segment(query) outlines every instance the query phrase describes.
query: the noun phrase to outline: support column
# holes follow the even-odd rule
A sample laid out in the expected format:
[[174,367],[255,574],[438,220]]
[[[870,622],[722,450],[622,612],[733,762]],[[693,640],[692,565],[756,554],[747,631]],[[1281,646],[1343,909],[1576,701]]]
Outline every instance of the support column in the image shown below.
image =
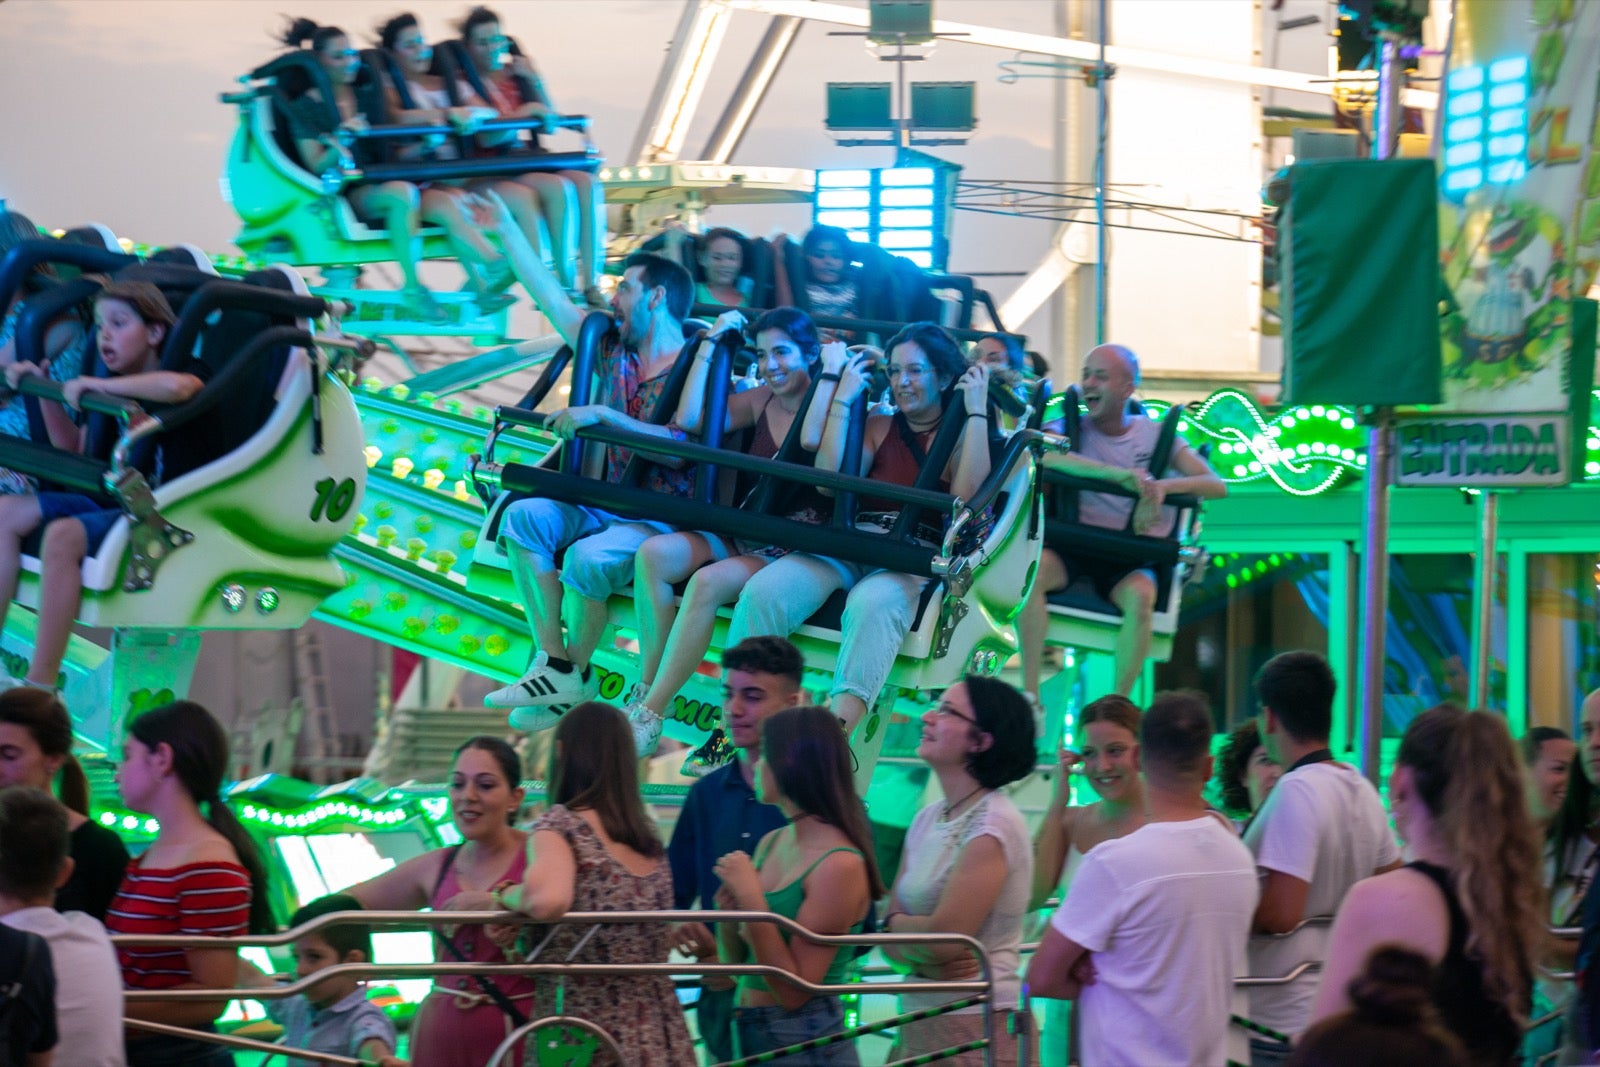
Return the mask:
[[1492,655],[1492,614],[1497,582],[1498,492],[1486,489],[1478,496],[1479,524],[1473,597],[1473,619],[1468,701],[1472,709],[1487,709],[1491,701],[1490,674]]

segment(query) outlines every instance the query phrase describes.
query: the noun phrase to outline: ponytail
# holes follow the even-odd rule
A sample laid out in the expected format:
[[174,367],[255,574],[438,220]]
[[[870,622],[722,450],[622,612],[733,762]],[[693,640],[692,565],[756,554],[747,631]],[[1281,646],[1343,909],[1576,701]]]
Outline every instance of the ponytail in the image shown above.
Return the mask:
[[81,766],[72,754],[74,738],[71,718],[61,700],[51,691],[31,686],[19,686],[0,692],[0,722],[25,729],[44,756],[63,760],[59,773],[59,798],[66,807],[86,817],[90,814],[89,806],[90,796],[87,779]]
[[205,821],[226,839],[233,848],[240,864],[248,874],[252,890],[249,920],[249,933],[271,933],[276,931],[269,895],[269,887],[266,869],[254,840],[229,807],[217,797],[211,797],[205,803]]
[[272,932],[273,925],[266,870],[254,841],[230,809],[220,799],[220,790],[229,759],[227,736],[213,715],[199,704],[186,700],[179,700],[143,712],[128,725],[128,733],[152,750],[164,743],[172,752],[172,770],[189,796],[202,809],[206,822],[229,842],[251,882],[250,930],[254,933]]
[[60,801],[71,810],[86,817],[89,815],[89,802],[90,798],[89,785],[85,772],[76,757],[69,753],[61,768],[58,792]]

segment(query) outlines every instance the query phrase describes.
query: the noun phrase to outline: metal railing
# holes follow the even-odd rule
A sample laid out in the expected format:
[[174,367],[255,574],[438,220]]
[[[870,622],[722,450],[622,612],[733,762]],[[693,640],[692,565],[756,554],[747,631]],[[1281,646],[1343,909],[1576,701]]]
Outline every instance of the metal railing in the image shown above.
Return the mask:
[[[521,963],[462,961],[403,964],[341,963],[296,980],[265,988],[125,990],[129,1003],[160,1001],[276,1000],[303,994],[331,977],[414,978],[467,974],[507,976],[682,976],[735,978],[756,976],[783,981],[814,996],[920,993],[954,994],[952,1003],[892,1017],[771,1053],[739,1058],[721,1067],[746,1067],[789,1053],[845,1042],[913,1021],[978,1005],[982,1008],[983,1038],[941,1051],[940,1056],[982,1048],[986,1064],[993,1065],[994,1020],[992,964],[982,944],[967,935],[940,933],[817,934],[790,918],[766,912],[724,911],[658,911],[572,912],[553,922],[542,922],[517,913],[465,911],[456,912],[362,911],[330,913],[278,934],[231,937],[161,935],[112,937],[118,948],[225,949],[280,947],[332,926],[353,924],[390,927],[436,927],[468,924],[543,925],[549,930]],[[854,947],[954,945],[970,951],[979,965],[977,978],[956,980],[917,979],[890,983],[814,983],[780,968],[761,964],[677,963],[594,964],[569,962],[602,925],[766,922],[815,944]],[[279,1054],[289,1051],[283,1047],[233,1035],[196,1031],[129,1017],[124,1021],[131,1028],[181,1036],[239,1049]],[[497,1067],[511,1049],[542,1025],[577,1026],[610,1041],[610,1036],[584,1020],[555,1016],[530,1020],[511,1031],[485,1067]],[[534,962],[561,928],[576,925],[591,926],[561,962]],[[293,1056],[322,1063],[358,1066],[362,1061],[345,1056],[294,1049]],[[1027,1044],[1021,1043],[1022,1067],[1027,1067]]]

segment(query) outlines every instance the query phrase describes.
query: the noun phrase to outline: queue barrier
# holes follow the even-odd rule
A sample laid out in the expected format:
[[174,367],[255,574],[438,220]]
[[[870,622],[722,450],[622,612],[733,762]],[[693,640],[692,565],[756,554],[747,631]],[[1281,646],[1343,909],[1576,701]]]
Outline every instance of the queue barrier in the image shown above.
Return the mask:
[[[753,975],[783,980],[814,995],[929,993],[959,994],[950,1004],[896,1016],[769,1053],[740,1058],[717,1067],[750,1067],[785,1055],[841,1042],[977,1004],[982,1006],[983,1038],[925,1056],[905,1059],[884,1067],[908,1067],[965,1051],[982,1049],[986,1067],[994,1067],[993,971],[987,952],[975,938],[949,933],[824,935],[815,933],[790,918],[771,913],[720,910],[572,912],[550,923],[511,912],[465,911],[428,912],[360,910],[325,914],[297,927],[274,934],[227,938],[166,935],[112,936],[113,945],[186,949],[281,947],[322,929],[346,923],[388,927],[425,927],[479,924],[548,926],[549,931],[523,963],[443,962],[408,964],[339,964],[272,988],[125,990],[125,1001],[215,1001],[221,999],[277,1000],[304,993],[331,976],[345,975],[360,978],[416,978],[458,974],[508,975],[654,975],[734,978]],[[896,945],[958,945],[974,953],[980,976],[963,980],[913,980],[891,983],[812,983],[780,968],[758,964],[682,963],[596,964],[534,961],[559,928],[565,926],[689,922],[765,922],[818,944],[869,948]],[[285,1047],[236,1036],[197,1031],[127,1017],[129,1028],[176,1035],[234,1048],[280,1054]],[[613,1040],[593,1023],[561,1016],[531,1020],[505,1038],[485,1067],[501,1067],[507,1053],[540,1027],[572,1027]],[[295,1050],[296,1058],[355,1067],[364,1061],[344,1056]],[[1019,1067],[1029,1067],[1029,1043],[1019,1041]],[[571,949],[576,954],[594,930]]]

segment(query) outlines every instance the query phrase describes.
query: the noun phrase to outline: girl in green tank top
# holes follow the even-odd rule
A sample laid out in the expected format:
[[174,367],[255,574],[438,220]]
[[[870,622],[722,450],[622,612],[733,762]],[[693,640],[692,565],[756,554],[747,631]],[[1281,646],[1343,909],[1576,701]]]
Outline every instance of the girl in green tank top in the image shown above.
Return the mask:
[[[859,932],[871,901],[886,892],[874,860],[869,826],[862,804],[853,791],[849,746],[836,718],[824,707],[798,707],[779,712],[763,722],[761,752],[755,766],[756,796],[785,812],[790,824],[764,837],[753,858],[740,851],[721,858],[715,872],[723,883],[716,900],[722,909],[767,912],[791,918],[815,933],[833,935]],[[741,1057],[780,1048],[797,1040],[841,1032],[842,1016],[836,997],[816,997],[783,979],[748,976],[740,980],[736,1036]],[[852,954],[831,945],[816,944],[770,923],[719,924],[719,948],[723,962],[772,966],[816,985],[842,982]],[[786,1063],[848,1064],[857,1062],[850,1042],[846,1041],[782,1061]]]

